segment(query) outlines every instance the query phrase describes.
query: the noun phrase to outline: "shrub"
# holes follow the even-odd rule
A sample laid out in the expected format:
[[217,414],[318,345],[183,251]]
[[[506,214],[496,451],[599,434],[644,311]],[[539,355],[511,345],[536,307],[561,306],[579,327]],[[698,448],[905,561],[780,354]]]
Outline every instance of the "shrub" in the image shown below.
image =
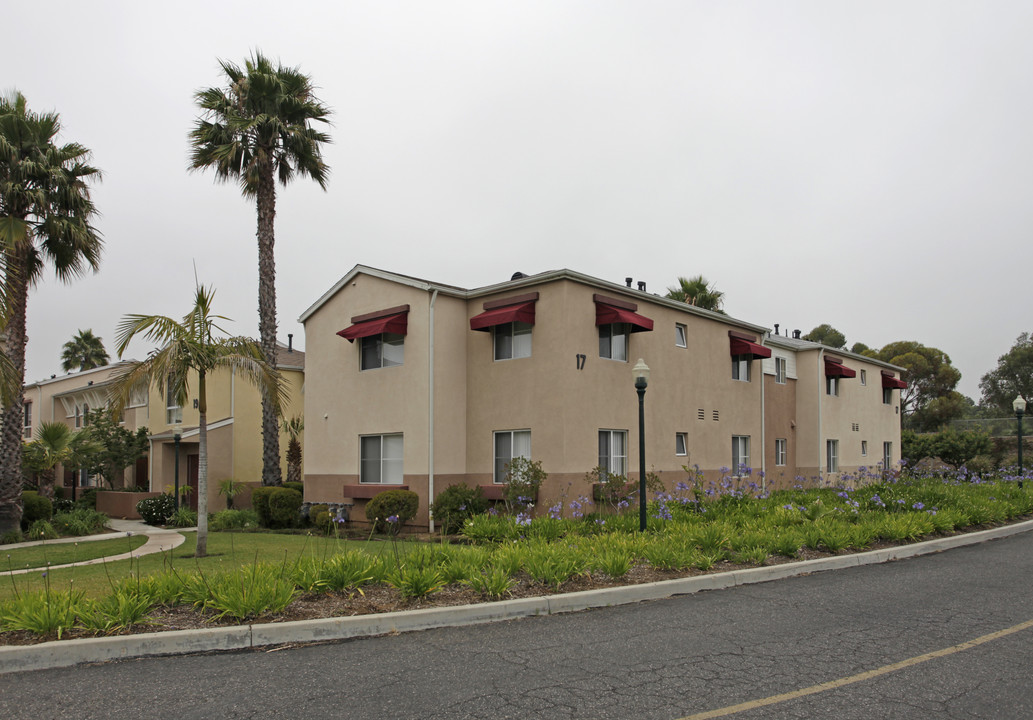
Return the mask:
[[165,525],[176,511],[175,500],[171,495],[164,494],[153,497],[143,499],[137,503],[136,510],[147,525]]
[[271,527],[271,518],[269,504],[269,497],[272,492],[278,488],[271,486],[262,486],[253,488],[251,498],[252,506],[258,516],[260,525],[264,527]]
[[234,498],[244,490],[246,484],[231,478],[219,480],[219,494],[226,496],[226,510],[233,509],[233,504]]
[[58,498],[53,501],[53,510],[55,514],[60,513],[67,513],[73,511],[77,505],[69,499]]
[[55,539],[59,537],[58,533],[49,521],[40,519],[33,522],[27,532],[27,536],[32,540],[36,540],[45,539],[43,540]]
[[378,494],[370,500],[365,509],[366,518],[374,525],[374,530],[380,532],[387,530],[396,534],[402,525],[413,518],[418,510],[419,500],[418,496],[415,492],[397,489],[385,491]]
[[53,514],[53,505],[50,499],[40,495],[34,491],[26,491],[22,493],[23,512],[22,517],[22,528],[26,529],[38,520],[42,520],[46,521],[50,520]]
[[170,527],[185,528],[193,527],[197,525],[198,516],[197,512],[185,506],[181,506],[169,519],[167,523]]
[[24,542],[24,537],[20,529],[16,529],[6,532],[0,536],[0,545]]
[[291,489],[295,490],[303,495],[304,493],[304,486],[303,482],[287,481],[289,482],[283,482],[282,487]]
[[294,489],[283,487],[274,487],[268,498],[268,503],[270,519],[270,527],[277,528],[288,528],[298,526],[300,519],[300,510],[303,500],[301,492]]
[[78,497],[75,501],[76,506],[91,509],[96,509],[96,504],[97,488],[80,488]]
[[245,510],[226,510],[215,513],[209,521],[209,528],[214,531],[219,531],[243,529],[258,527],[259,523],[259,519],[257,513],[253,510],[247,509]]
[[451,534],[459,532],[468,518],[486,512],[488,503],[480,487],[472,488],[463,483],[457,485],[453,485],[445,489],[430,506],[433,516],[440,526],[442,533]]
[[517,456],[506,467],[505,486],[504,496],[507,509],[511,512],[522,508],[536,501],[539,489],[547,477],[547,473],[542,469],[541,461],[532,461],[526,458]]

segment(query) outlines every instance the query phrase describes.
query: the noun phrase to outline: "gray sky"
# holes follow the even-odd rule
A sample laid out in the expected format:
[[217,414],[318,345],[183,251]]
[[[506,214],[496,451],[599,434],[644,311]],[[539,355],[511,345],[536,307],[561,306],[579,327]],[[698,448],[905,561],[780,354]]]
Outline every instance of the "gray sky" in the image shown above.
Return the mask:
[[[254,208],[233,185],[216,185],[210,173],[187,173],[187,134],[196,116],[193,92],[222,83],[217,58],[241,63],[254,47],[310,75],[335,113],[326,159],[333,169],[327,193],[305,179],[279,191],[276,228],[279,328],[305,346],[297,316],[357,262],[469,288],[562,266],[618,282],[631,275],[659,294],[680,275],[703,274],[725,292],[728,313],[752,323],[806,331],[825,321],[871,347],[910,338],[945,350],[964,375],[959,390],[978,399],[978,380],[1030,325],[1029,262],[1033,180],[1033,5],[1027,1],[838,2],[454,1],[344,2],[56,2],[7,4],[0,52],[0,88],[23,91],[34,110],[58,110],[65,128],[61,139],[88,145],[106,178],[94,191],[106,245],[100,272],[66,287],[49,277],[29,297],[28,381],[58,373],[61,347],[79,328],[93,328],[113,354],[114,327],[124,313],[183,315],[191,303],[194,274],[217,289],[216,310],[234,319],[231,332],[257,335],[257,257]],[[129,354],[141,358],[149,348],[140,343]]]

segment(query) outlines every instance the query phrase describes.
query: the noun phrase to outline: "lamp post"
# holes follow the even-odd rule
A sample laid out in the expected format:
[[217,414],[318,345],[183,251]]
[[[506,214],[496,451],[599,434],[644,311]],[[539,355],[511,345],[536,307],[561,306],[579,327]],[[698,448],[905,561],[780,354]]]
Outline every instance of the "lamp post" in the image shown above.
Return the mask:
[[644,402],[650,371],[643,359],[639,358],[632,371],[638,396],[639,420],[639,505],[640,531],[645,532],[647,524],[645,454]]
[[1022,420],[1026,407],[1026,401],[1019,394],[1013,402],[1013,408],[1015,412],[1017,420],[1017,427],[1018,453],[1017,457],[1018,461],[1018,487],[1023,488],[1023,437]]
[[175,508],[178,512],[180,505],[179,478],[179,468],[180,446],[182,431],[182,424],[178,422],[173,425],[174,451],[174,492]]

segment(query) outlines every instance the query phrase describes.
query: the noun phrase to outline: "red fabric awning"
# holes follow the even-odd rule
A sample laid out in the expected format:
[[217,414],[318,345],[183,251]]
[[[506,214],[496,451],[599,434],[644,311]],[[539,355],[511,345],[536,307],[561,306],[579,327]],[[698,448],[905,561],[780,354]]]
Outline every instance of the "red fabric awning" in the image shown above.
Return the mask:
[[907,383],[890,375],[883,374],[882,377],[882,387],[885,389],[906,389]]
[[384,333],[389,333],[405,335],[407,331],[407,313],[404,312],[356,323],[336,334],[352,342],[357,338],[367,337]]
[[856,377],[856,371],[846,367],[837,361],[826,358],[825,361],[825,373],[826,377],[831,377],[852,378]]
[[492,309],[475,316],[470,319],[471,330],[482,331],[488,331],[494,326],[512,322],[522,322],[534,325],[535,319],[535,302],[531,301]]
[[596,307],[596,326],[618,323],[626,323],[630,325],[630,332],[652,331],[654,324],[652,320],[629,310],[597,302]]
[[745,339],[733,337],[730,340],[730,352],[732,356],[741,355],[750,355],[754,358],[770,358],[772,354],[770,349]]

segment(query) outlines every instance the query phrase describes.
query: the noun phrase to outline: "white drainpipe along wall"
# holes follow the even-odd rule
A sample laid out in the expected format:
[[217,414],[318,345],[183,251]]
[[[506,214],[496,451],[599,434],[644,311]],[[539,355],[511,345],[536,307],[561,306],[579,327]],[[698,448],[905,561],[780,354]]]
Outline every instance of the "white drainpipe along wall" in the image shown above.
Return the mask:
[[428,395],[428,502],[429,532],[433,534],[435,530],[435,525],[431,506],[434,500],[434,483],[435,479],[434,464],[435,428],[434,424],[435,380],[434,364],[435,356],[435,322],[434,318],[435,306],[438,291],[435,287],[432,292],[429,308],[429,337],[428,382],[429,386]]

